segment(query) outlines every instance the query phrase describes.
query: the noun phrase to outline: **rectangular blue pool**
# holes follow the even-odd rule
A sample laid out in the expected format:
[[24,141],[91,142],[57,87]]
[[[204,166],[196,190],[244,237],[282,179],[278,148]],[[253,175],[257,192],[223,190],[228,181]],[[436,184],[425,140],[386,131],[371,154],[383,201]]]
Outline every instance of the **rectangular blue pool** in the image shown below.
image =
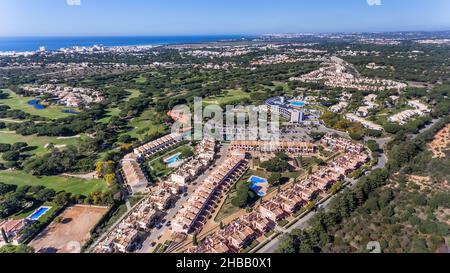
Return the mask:
[[45,207],[43,206],[38,209],[32,214],[26,219],[33,221],[37,221],[40,218],[52,208],[50,207]]

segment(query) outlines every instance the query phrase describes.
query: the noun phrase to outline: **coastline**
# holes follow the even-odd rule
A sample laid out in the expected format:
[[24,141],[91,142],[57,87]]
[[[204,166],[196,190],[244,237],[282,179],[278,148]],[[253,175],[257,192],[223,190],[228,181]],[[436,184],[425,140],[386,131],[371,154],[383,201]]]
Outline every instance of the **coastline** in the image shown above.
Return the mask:
[[57,51],[64,48],[83,47],[91,47],[97,45],[109,48],[154,47],[172,45],[194,44],[216,42],[229,42],[239,40],[252,39],[258,37],[249,35],[194,35],[192,36],[84,36],[60,37],[56,36],[42,37],[0,37],[0,53],[6,53],[10,52],[19,53],[36,52],[42,47],[50,51]]

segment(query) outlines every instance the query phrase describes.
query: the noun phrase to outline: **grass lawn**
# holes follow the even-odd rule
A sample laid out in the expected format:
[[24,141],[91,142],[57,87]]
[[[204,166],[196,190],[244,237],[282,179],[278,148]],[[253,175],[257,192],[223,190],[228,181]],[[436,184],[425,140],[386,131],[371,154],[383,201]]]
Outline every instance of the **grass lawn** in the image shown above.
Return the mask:
[[[56,119],[66,117],[72,114],[63,113],[62,111],[69,108],[67,107],[52,105],[45,108],[46,109],[39,110],[28,104],[29,101],[37,98],[32,97],[23,97],[16,94],[12,91],[8,89],[1,90],[9,94],[9,99],[0,100],[0,104],[4,104],[7,105],[13,109],[17,109],[33,115],[44,117],[51,119]],[[76,110],[78,109],[73,109]]]
[[85,195],[86,196],[93,192],[99,191],[103,191],[107,189],[106,183],[102,180],[85,180],[76,178],[72,178],[57,176],[50,176],[36,177],[30,174],[20,171],[0,171],[0,181],[6,184],[11,184],[19,186],[28,185],[41,185],[53,189],[58,192],[63,191],[69,192],[69,193]]
[[135,79],[135,82],[139,84],[145,84],[147,81],[147,77],[144,75],[140,75],[139,77]]
[[120,113],[120,109],[118,108],[110,108],[105,112],[107,112],[106,116],[103,118],[99,120],[99,122],[104,123],[108,123],[111,119],[111,117],[116,116],[118,116]]
[[247,182],[251,176],[256,174],[251,170],[248,170],[243,176],[231,189],[226,198],[222,206],[217,214],[215,219],[214,220],[215,222],[219,222],[233,214],[239,211],[240,209],[232,204],[231,201],[235,198],[236,194],[236,190],[239,185],[243,183],[247,183]]
[[162,158],[160,158],[150,163],[150,167],[151,166],[153,170],[151,174],[151,175],[156,182],[157,177],[162,178],[163,178],[167,176],[171,171],[171,170],[167,165],[167,164],[163,162]]
[[135,118],[130,121],[129,126],[133,128],[132,130],[124,133],[140,140],[141,140],[148,134],[152,134],[158,132],[163,132],[166,128],[164,124],[160,124],[154,121],[157,119],[157,113],[153,110],[146,110],[140,116]]
[[301,168],[306,170],[310,167],[312,167],[318,164],[319,163],[319,159],[315,157],[298,157],[296,159]]
[[125,89],[125,91],[130,92],[130,94],[125,101],[128,101],[133,98],[139,97],[140,93],[141,94],[140,90],[136,89]]
[[182,153],[187,150],[193,151],[192,147],[185,145],[183,145],[167,152],[162,155],[155,158],[149,158],[148,163],[153,169],[153,170],[150,175],[151,175],[153,180],[155,181],[159,178],[163,178],[167,177],[170,173],[174,171],[174,169],[169,167],[168,166],[163,160],[166,158],[170,157],[178,153]]
[[223,95],[213,96],[208,98],[203,101],[205,105],[216,104],[216,105],[220,105],[229,103],[234,102],[248,98],[250,98],[250,93],[245,92],[240,89],[232,89],[234,90],[229,90],[225,91]]
[[18,142],[23,142],[28,143],[29,146],[34,146],[38,148],[30,152],[33,154],[43,154],[49,151],[44,147],[47,144],[52,143],[55,145],[76,145],[80,139],[76,138],[59,139],[56,137],[34,136],[36,135],[28,136],[24,136],[11,132],[0,130],[0,143],[11,144]]

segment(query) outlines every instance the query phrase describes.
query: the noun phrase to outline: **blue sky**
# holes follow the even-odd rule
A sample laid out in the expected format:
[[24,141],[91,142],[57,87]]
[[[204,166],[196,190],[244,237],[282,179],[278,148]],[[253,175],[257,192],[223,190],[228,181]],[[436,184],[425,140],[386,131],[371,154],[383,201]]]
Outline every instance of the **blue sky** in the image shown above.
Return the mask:
[[368,31],[423,30],[439,30],[450,29],[450,1],[445,0],[273,0],[0,0],[0,36],[66,36],[89,35],[179,35],[239,34],[290,33],[307,32]]

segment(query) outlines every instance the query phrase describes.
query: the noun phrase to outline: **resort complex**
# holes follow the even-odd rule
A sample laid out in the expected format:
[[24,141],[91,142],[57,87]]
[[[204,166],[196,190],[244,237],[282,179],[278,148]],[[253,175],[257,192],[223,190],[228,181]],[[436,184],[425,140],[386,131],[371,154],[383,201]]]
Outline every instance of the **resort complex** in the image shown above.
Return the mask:
[[394,89],[401,90],[407,87],[407,84],[390,80],[374,79],[357,76],[349,72],[348,64],[343,60],[337,57],[331,57],[329,66],[321,68],[308,74],[303,75],[300,77],[292,77],[290,81],[313,82],[323,81],[325,85],[331,88],[340,88],[355,89],[361,91],[380,91]]
[[[370,158],[366,153],[364,146],[355,143],[344,138],[327,135],[323,140],[323,144],[331,150],[339,151],[340,154],[334,159],[324,166],[320,166],[305,178],[296,180],[289,187],[277,192],[271,197],[265,198],[249,213],[230,223],[213,234],[206,237],[202,240],[202,243],[195,247],[190,248],[185,252],[194,253],[237,253],[251,244],[255,240],[276,227],[278,223],[298,211],[303,207],[309,204],[328,191],[332,186],[338,182],[343,182],[347,176],[367,163]],[[187,232],[187,228],[178,231]],[[187,223],[185,227],[189,227]]]
[[[450,230],[449,187],[450,175],[450,100],[450,32],[406,32],[304,33],[176,37],[104,37],[0,38],[0,252],[53,253],[158,253],[205,254],[304,253],[354,252],[361,253],[450,252]],[[82,13],[97,6],[81,1],[66,1],[73,12]],[[398,4],[367,1],[374,16]],[[181,272],[191,258],[186,254],[177,269]],[[177,27],[181,24],[166,24],[162,15],[158,27]],[[342,5],[331,5],[338,15]],[[190,3],[191,11],[204,9]],[[209,271],[216,272],[211,257]],[[147,0],[131,5],[146,6]],[[319,12],[326,12],[328,5],[322,5]],[[254,12],[256,5],[249,5],[249,13]],[[159,260],[166,268],[176,267]],[[136,32],[147,29],[144,22]],[[191,30],[188,21],[183,27]]]
[[92,89],[86,88],[82,88],[72,87],[50,84],[39,85],[41,86],[33,85],[26,85],[20,88],[20,92],[25,95],[30,96],[46,97],[50,96],[46,100],[50,102],[54,101],[59,104],[69,107],[75,107],[87,106],[93,103],[100,103],[104,101],[105,97],[98,91]]
[[291,154],[304,155],[314,155],[317,151],[317,147],[312,143],[307,142],[291,141],[241,141],[237,140],[235,141],[231,141],[230,148],[232,150],[246,152],[273,153],[282,152]]
[[228,188],[232,186],[245,172],[247,168],[247,160],[245,154],[234,154],[208,176],[191,196],[188,201],[184,204],[182,209],[178,212],[174,219],[172,226],[172,231],[180,233],[189,233],[201,227],[205,222],[208,216],[208,211],[212,206],[215,201],[217,201],[217,197]]
[[[279,97],[275,98],[267,99],[266,104],[270,112],[281,116],[293,123],[300,123],[305,120],[305,113],[302,111],[293,107],[294,104],[290,104],[286,101],[284,97]],[[298,103],[295,105],[301,106],[305,105],[303,104]]]

